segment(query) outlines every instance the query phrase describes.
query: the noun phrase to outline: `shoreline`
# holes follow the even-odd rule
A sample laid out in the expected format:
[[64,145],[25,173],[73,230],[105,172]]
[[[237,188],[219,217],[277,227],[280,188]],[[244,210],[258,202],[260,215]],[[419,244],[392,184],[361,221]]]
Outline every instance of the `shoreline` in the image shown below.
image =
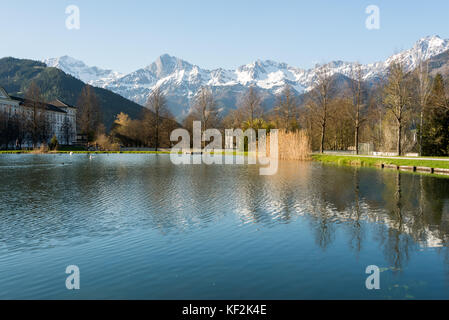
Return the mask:
[[[44,155],[67,154],[127,154],[164,154],[168,155],[171,154],[171,151],[85,151],[87,150],[79,151],[81,150],[73,151],[68,151],[64,150],[43,152],[30,150],[4,150],[0,151],[0,155],[11,154],[25,154]],[[240,155],[247,156],[249,152],[239,152],[236,151],[232,152],[212,152],[209,154],[226,155]],[[189,153],[185,155],[191,155],[197,153]],[[177,154],[183,154],[181,151]]]
[[370,167],[381,169],[385,168],[408,172],[412,172],[422,174],[428,174],[442,176],[449,176],[449,158],[434,159],[420,158],[418,159],[402,157],[374,157],[366,156],[344,155],[313,154],[311,157],[313,161],[329,164],[334,164],[347,166]]
[[[380,169],[392,169],[400,171],[432,175],[444,176],[449,177],[449,158],[418,158],[396,157],[388,157],[370,156],[362,155],[358,156],[354,155],[340,155],[318,154],[312,154],[309,158],[310,161],[318,162],[326,164],[330,164],[347,166],[368,167]],[[81,150],[71,151],[64,150],[43,152],[30,150],[1,150],[0,155],[26,154],[31,155],[43,155],[86,154],[137,154],[160,155],[168,155],[172,153],[166,150],[162,151],[94,151]],[[210,154],[235,155],[240,155],[247,156],[249,152],[213,152]]]

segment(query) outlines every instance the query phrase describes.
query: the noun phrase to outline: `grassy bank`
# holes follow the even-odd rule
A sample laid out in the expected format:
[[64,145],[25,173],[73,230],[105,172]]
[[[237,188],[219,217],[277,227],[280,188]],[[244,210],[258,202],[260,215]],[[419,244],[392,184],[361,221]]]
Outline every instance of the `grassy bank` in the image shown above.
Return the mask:
[[332,163],[342,165],[374,166],[378,167],[384,164],[388,164],[400,166],[408,166],[423,167],[436,168],[449,169],[449,161],[428,160],[404,159],[398,159],[370,157],[343,156],[335,155],[319,155],[312,155],[312,160],[326,163]]
[[71,152],[74,154],[170,154],[170,152],[168,151],[61,151],[63,150],[53,151],[44,152],[25,150],[7,150],[3,151],[0,151],[0,154],[70,154]]
[[31,151],[23,150],[0,150],[0,154],[16,154],[27,153],[31,153]]

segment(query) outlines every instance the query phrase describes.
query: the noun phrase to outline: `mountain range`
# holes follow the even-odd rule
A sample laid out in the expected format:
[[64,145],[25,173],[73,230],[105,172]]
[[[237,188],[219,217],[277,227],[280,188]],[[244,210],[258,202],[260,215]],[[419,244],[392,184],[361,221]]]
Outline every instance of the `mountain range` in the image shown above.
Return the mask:
[[[270,108],[274,102],[275,97],[286,84],[290,85],[298,95],[304,94],[313,88],[317,72],[317,67],[306,69],[298,68],[284,63],[267,60],[263,61],[259,60],[232,70],[220,68],[212,70],[205,69],[176,57],[164,53],[151,64],[128,74],[124,74],[111,70],[88,66],[83,62],[67,56],[43,60],[48,66],[57,68],[81,80],[94,86],[110,90],[141,105],[145,105],[149,95],[154,88],[160,87],[167,97],[171,111],[179,120],[187,115],[193,99],[202,86],[207,86],[211,88],[219,104],[225,112],[230,109],[234,109],[243,93],[251,86],[258,88],[264,98],[266,108]],[[361,65],[364,79],[367,83],[374,83],[385,77],[392,62],[401,62],[408,71],[415,69],[418,59],[426,60],[440,59],[432,65],[441,69],[447,62],[447,52],[449,48],[449,41],[435,35],[423,38],[417,41],[413,47],[393,55],[384,61],[369,64]],[[333,61],[327,64],[332,74],[350,78],[355,62]]]

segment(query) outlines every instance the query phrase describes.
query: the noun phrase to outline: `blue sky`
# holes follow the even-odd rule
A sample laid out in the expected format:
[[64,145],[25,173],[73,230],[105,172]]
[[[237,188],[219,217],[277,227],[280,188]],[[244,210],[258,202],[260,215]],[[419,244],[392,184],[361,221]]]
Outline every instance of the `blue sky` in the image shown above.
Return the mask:
[[[421,37],[437,34],[444,38],[449,38],[449,0],[424,1],[334,0],[295,1],[231,0],[140,1],[136,0],[119,1],[55,0],[15,0],[2,3],[0,15],[1,38],[0,45],[0,56],[38,59],[68,55],[82,60],[88,64],[128,73],[149,64],[162,54],[169,53],[205,68],[225,67],[232,68],[260,59],[270,59],[305,68],[331,60],[359,61],[365,63],[381,60],[401,50],[409,48]],[[380,9],[381,30],[369,30],[365,28],[366,13],[365,8],[369,5],[377,5]],[[66,7],[73,4],[80,8],[81,30],[69,30],[65,27]]]

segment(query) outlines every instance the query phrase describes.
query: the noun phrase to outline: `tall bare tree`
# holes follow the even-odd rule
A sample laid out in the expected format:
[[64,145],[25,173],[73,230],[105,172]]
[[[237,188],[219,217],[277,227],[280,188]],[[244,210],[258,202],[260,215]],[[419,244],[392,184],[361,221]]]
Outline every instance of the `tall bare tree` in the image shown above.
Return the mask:
[[402,154],[402,133],[406,117],[406,113],[410,107],[411,101],[410,82],[402,65],[398,63],[395,63],[390,66],[389,76],[386,84],[384,88],[384,98],[383,102],[386,108],[394,118],[397,128],[397,144],[396,150],[399,156]]
[[278,97],[277,104],[275,108],[275,111],[279,120],[279,127],[287,130],[288,131],[292,131],[298,129],[298,111],[299,105],[296,97],[292,91],[291,87],[288,85],[286,85]]
[[230,110],[228,114],[223,118],[222,124],[223,128],[232,129],[236,128],[240,128],[242,124],[242,119],[244,118],[242,114],[242,111],[238,109],[234,109],[236,110]]
[[81,131],[81,133],[86,134],[88,138],[88,142],[93,142],[99,127],[100,129],[101,119],[100,106],[94,90],[90,85],[86,85],[82,90],[77,103],[78,108],[77,117],[77,126]]
[[28,88],[25,94],[25,106],[31,109],[31,116],[28,120],[28,125],[32,143],[34,148],[36,148],[38,143],[43,143],[47,137],[48,121],[46,114],[46,104],[44,103],[44,99],[39,88],[33,80]]
[[320,152],[324,154],[324,145],[325,141],[326,129],[329,120],[330,114],[331,94],[333,87],[333,81],[331,71],[327,65],[323,65],[318,68],[316,74],[315,85],[310,94],[311,98],[309,106],[314,117],[317,121],[319,125],[321,130],[320,147]]
[[213,127],[218,125],[219,119],[219,111],[217,103],[210,89],[202,87],[199,92],[196,96],[193,105],[190,116],[190,118],[194,120],[201,121],[201,125],[202,131]]
[[168,118],[172,118],[170,111],[168,110],[167,101],[164,94],[161,89],[158,87],[151,92],[147,102],[146,107],[150,112],[146,112],[144,116],[144,121],[150,125],[154,131],[154,140],[155,150],[157,151],[160,146],[161,138],[161,131],[163,124],[164,119]]
[[71,133],[73,128],[72,124],[68,118],[68,116],[64,116],[64,120],[61,129],[63,135],[62,139],[64,144],[69,145],[70,143],[72,138]]
[[8,146],[8,142],[9,142],[7,138],[8,124],[8,115],[6,111],[0,109],[0,148],[2,148],[4,144],[7,150]]
[[351,79],[352,106],[352,112],[350,114],[353,119],[354,123],[354,139],[355,149],[357,156],[359,153],[359,145],[360,129],[361,125],[364,120],[361,116],[361,110],[364,104],[363,97],[364,92],[363,81],[363,72],[360,64],[356,63],[353,67],[351,71],[352,74]]
[[238,104],[238,108],[244,118],[241,120],[247,121],[252,126],[255,120],[263,116],[262,99],[260,95],[252,85],[247,92],[243,96]]

